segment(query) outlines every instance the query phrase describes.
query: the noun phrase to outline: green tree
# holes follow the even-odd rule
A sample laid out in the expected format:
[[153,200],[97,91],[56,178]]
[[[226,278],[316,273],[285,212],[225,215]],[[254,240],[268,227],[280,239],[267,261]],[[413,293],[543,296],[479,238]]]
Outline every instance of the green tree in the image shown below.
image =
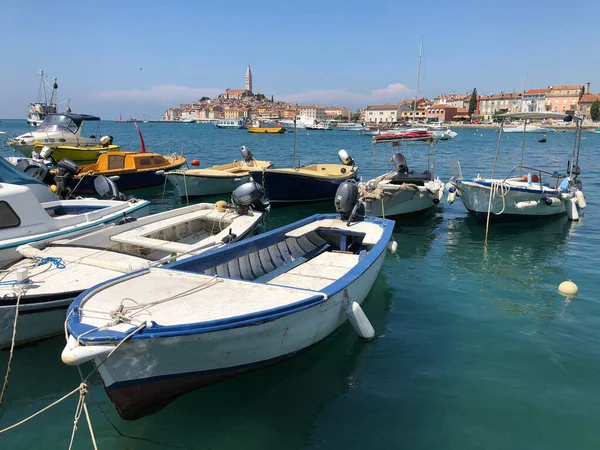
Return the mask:
[[257,93],[255,96],[255,99],[258,100],[264,100],[266,99],[265,95],[261,93]]
[[474,88],[471,95],[468,108],[468,113],[469,117],[472,117],[476,110],[477,106],[478,97],[476,88]]
[[360,112],[355,112],[357,113],[352,114],[351,119],[353,121],[359,121],[360,119],[360,114],[361,116]]
[[595,100],[592,105],[590,109],[590,114],[592,121],[596,121],[600,120],[600,102],[599,100]]
[[204,96],[198,101],[202,102],[205,101],[210,100],[210,97]]

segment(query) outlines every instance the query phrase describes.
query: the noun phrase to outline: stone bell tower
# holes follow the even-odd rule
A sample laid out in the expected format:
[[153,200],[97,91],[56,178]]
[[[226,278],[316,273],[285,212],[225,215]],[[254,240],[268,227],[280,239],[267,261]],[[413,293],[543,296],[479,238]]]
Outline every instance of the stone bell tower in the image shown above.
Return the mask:
[[246,79],[245,89],[251,93],[252,93],[252,75],[250,65],[249,63],[247,67],[245,79]]

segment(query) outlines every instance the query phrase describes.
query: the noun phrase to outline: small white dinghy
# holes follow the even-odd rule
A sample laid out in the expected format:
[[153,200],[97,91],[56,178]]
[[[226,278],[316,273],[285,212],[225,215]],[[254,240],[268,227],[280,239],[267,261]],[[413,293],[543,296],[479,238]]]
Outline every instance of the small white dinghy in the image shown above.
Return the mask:
[[102,177],[99,181],[107,191],[103,191],[109,199],[82,198],[44,202],[40,202],[28,187],[4,183],[0,183],[0,216],[2,220],[0,227],[0,268],[14,261],[20,257],[16,251],[18,246],[39,241],[51,241],[68,238],[92,231],[96,227],[129,217],[138,218],[148,215],[150,202],[133,198],[127,199],[120,194],[112,181]]
[[[77,365],[93,360],[114,406],[124,419],[135,419],[151,413],[185,392],[291,357],[323,340],[349,319],[359,335],[370,338],[374,335],[373,329],[360,307],[378,275],[392,236],[393,221],[370,217],[351,220],[358,192],[353,181],[341,185],[335,200],[342,214],[316,215],[238,243],[159,268],[142,270],[102,284],[80,295],[70,307],[67,317],[68,341],[62,355],[63,363]],[[344,190],[352,191],[347,197]]]
[[262,219],[262,213],[249,209],[248,197],[253,203],[265,193],[256,183],[248,183],[252,186],[242,186],[233,195],[234,204],[228,205],[223,202],[197,204],[106,227],[76,238],[49,243],[41,242],[21,246],[16,250],[22,259],[0,273],[0,349],[11,345],[17,298],[20,294],[17,330],[15,345],[29,343],[58,334],[63,330],[65,311],[75,297],[91,287],[128,273],[185,258],[243,239],[257,231]]
[[[434,178],[434,171],[435,144],[436,140],[433,136],[429,136],[426,141],[421,138],[413,139],[401,138],[382,141],[373,138],[372,149],[374,158],[377,145],[390,145],[392,150],[391,161],[395,170],[359,184],[360,197],[366,204],[367,214],[380,217],[386,217],[395,219],[417,215],[425,214],[437,205],[443,197],[444,185],[439,178]],[[406,148],[417,145],[422,148],[423,144],[427,144],[428,167],[425,171],[419,172],[409,169],[406,159],[397,149],[402,146]]]

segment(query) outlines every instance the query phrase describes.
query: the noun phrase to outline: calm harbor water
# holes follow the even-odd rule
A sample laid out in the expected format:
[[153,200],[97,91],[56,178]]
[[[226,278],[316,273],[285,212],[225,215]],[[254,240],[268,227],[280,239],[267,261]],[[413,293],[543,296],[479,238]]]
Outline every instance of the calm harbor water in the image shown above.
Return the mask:
[[[134,422],[121,421],[106,396],[98,378],[92,379],[90,408],[99,448],[274,449],[372,448],[424,449],[590,449],[600,447],[597,419],[600,414],[600,338],[598,334],[600,224],[598,208],[600,193],[600,135],[585,132],[580,163],[588,207],[580,223],[571,223],[564,217],[544,222],[491,226],[487,250],[483,251],[485,230],[468,217],[459,198],[452,206],[444,201],[433,214],[397,223],[394,236],[400,246],[397,255],[388,255],[381,273],[363,307],[378,333],[374,342],[362,342],[348,325],[343,327],[324,343],[285,363],[187,394],[156,414]],[[219,130],[210,125],[142,123],[146,145],[162,154],[182,150],[188,159],[200,159],[202,167],[239,159],[238,146],[247,145],[258,159],[273,160],[279,168],[291,165],[293,135],[251,135],[242,130]],[[76,370],[59,361],[64,339],[60,337],[15,351],[8,392],[0,411],[0,429],[22,419],[74,389],[80,380]],[[17,429],[0,436],[0,449],[67,448],[77,399],[73,397]],[[437,144],[435,173],[446,181],[450,175],[450,162],[459,158],[465,176],[489,174],[498,134],[490,130],[460,130],[457,139]],[[296,139],[300,163],[335,162],[338,149],[347,149],[358,163],[363,177],[373,176],[370,138],[349,132],[299,131]],[[565,170],[575,137],[572,132],[547,134],[547,144],[537,143],[538,135],[527,135],[526,163],[543,168]],[[334,211],[331,203],[274,209],[266,219],[266,228],[274,228],[317,212]],[[153,201],[153,212],[183,205],[170,185],[163,187],[127,192]],[[110,134],[126,149],[140,148],[134,125],[101,122],[101,134]],[[510,170],[520,159],[521,134],[504,136],[499,165],[500,173]],[[409,167],[424,169],[428,159],[424,146],[405,150]],[[557,293],[558,284],[568,278],[578,283],[580,294],[569,301]],[[91,448],[87,427],[81,422],[74,447]],[[388,168],[389,148],[380,147],[376,158],[377,174]],[[25,130],[25,121],[2,120],[0,130],[10,132]],[[123,432],[146,440],[120,437],[94,404]],[[0,372],[3,376],[9,353],[1,352]],[[14,153],[4,148],[4,156]]]

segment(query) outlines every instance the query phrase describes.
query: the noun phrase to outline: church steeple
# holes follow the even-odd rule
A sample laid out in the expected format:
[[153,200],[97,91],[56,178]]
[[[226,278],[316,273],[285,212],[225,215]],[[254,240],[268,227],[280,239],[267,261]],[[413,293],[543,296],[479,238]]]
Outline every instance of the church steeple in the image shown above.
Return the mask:
[[250,67],[250,64],[248,64],[246,72],[246,87],[245,85],[246,90],[252,93],[252,75]]

